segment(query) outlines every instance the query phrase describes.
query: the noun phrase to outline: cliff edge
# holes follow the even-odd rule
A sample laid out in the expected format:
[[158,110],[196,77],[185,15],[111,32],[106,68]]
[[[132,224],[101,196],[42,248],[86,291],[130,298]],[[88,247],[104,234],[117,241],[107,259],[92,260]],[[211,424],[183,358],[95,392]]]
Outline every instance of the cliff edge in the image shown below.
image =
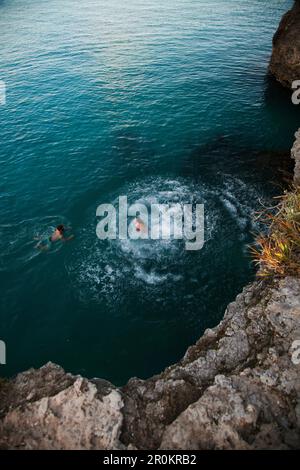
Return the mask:
[[293,81],[300,80],[300,0],[296,0],[293,8],[284,15],[281,21],[278,29],[273,38],[273,49],[269,69],[272,75],[284,86],[291,88]]

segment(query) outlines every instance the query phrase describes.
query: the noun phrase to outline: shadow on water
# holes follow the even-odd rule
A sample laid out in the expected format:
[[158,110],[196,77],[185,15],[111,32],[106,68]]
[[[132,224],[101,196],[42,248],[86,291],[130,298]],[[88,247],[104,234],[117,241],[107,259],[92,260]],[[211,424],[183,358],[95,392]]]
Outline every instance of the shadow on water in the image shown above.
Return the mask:
[[278,142],[274,139],[274,145],[270,143],[267,148],[262,148],[261,144],[253,145],[243,134],[238,132],[230,135],[218,134],[208,142],[190,150],[183,159],[180,171],[182,176],[191,177],[203,180],[208,179],[218,184],[219,177],[224,173],[241,178],[246,181],[270,184],[274,189],[275,193],[280,193],[291,184],[293,172],[294,163],[290,155],[290,149],[294,140],[294,135],[300,124],[300,107],[292,103],[292,91],[284,87],[269,74],[266,74],[264,83],[263,98],[263,104],[269,116],[271,132],[277,132],[287,137],[284,146],[278,149]]
[[288,185],[292,179],[293,162],[290,156],[290,150],[284,149],[280,151],[275,151],[271,149],[261,150],[242,145],[243,138],[239,135],[231,136],[224,136],[217,136],[207,144],[200,146],[189,153],[183,161],[181,169],[181,175],[187,177],[192,177],[202,180],[211,180],[216,186],[223,174],[229,174],[240,178],[249,182],[265,182],[277,187],[277,191],[282,192]]
[[300,111],[298,107],[293,104],[291,99],[292,95],[292,91],[287,88],[283,87],[272,75],[268,73],[265,78],[264,98],[266,105],[272,109],[276,106],[276,108],[280,109],[281,113],[288,113],[292,117],[299,118]]
[[271,123],[275,124],[278,132],[283,133],[289,137],[289,149],[292,145],[294,140],[294,134],[300,125],[300,105],[293,104],[292,99],[293,90],[283,87],[274,77],[269,74],[267,74],[265,78],[264,97],[265,108],[267,113],[269,114]]
[[[118,172],[110,171],[109,178],[103,177],[94,188],[87,191],[74,200],[69,216],[71,220],[82,219],[91,206],[91,201],[100,203],[102,196],[110,194],[125,186],[130,181],[144,180],[144,176],[179,177],[189,178],[200,184],[208,182],[217,188],[221,184],[224,174],[241,179],[246,183],[253,184],[259,183],[263,187],[267,185],[272,194],[276,195],[282,193],[292,181],[293,161],[290,157],[290,149],[279,150],[250,148],[248,143],[243,143],[243,136],[237,133],[236,135],[217,135],[207,143],[186,151],[186,155],[171,168],[167,160],[156,167],[153,165],[154,153],[142,149],[137,135],[122,135],[121,142],[117,150]],[[128,179],[128,167],[130,167],[130,179]]]

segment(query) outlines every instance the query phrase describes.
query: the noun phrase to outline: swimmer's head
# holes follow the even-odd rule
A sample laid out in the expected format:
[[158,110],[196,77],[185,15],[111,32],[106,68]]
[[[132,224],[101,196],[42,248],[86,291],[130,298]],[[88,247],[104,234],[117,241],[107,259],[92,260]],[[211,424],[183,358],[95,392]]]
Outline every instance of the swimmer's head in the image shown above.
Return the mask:
[[65,230],[65,228],[63,224],[61,224],[57,226],[56,229],[57,230],[62,234]]

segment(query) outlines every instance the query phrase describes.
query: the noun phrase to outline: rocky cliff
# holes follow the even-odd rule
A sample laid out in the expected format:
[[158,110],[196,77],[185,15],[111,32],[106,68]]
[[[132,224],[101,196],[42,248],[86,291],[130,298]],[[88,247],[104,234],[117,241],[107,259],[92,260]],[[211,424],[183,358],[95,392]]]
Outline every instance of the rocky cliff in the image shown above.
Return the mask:
[[272,75],[284,86],[291,87],[293,80],[300,80],[300,0],[296,0],[292,9],[285,14],[273,39],[273,50],[269,69]]
[[281,280],[257,281],[247,287],[227,309],[223,321],[215,328],[207,331],[194,346],[190,347],[182,361],[149,380],[131,379],[125,387],[117,389],[110,383],[100,380],[90,380],[67,374],[58,366],[50,363],[38,370],[33,369],[18,375],[16,379],[0,384],[0,449],[131,449],[136,448],[157,449],[300,449],[300,279],[286,278]]

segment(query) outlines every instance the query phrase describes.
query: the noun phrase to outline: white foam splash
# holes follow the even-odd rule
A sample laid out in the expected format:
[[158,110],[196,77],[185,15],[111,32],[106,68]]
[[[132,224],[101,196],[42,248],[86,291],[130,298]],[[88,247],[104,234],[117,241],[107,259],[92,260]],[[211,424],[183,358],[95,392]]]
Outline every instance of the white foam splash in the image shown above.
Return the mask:
[[[91,224],[89,228],[85,225],[78,237],[85,240],[82,244],[78,259],[72,258],[69,262],[67,268],[73,281],[79,283],[81,292],[86,290],[88,299],[92,291],[96,298],[105,295],[114,302],[129,290],[138,286],[150,295],[153,290],[170,288],[182,280],[183,276],[187,269],[186,252],[183,240],[113,240],[99,241],[96,236],[95,227]],[[251,224],[251,218],[257,204],[258,192],[256,188],[250,187],[237,178],[223,175],[223,185],[217,188],[204,184],[199,184],[187,179],[180,179],[146,178],[141,181],[137,181],[120,190],[120,195],[127,195],[128,203],[140,202],[149,207],[153,203],[165,204],[178,203],[182,204],[193,203],[205,204],[205,241],[215,240],[221,243],[221,235],[224,228],[224,207],[235,228],[237,239],[243,240]],[[109,202],[116,205],[119,195],[115,195]],[[214,256],[213,251],[210,256]]]

